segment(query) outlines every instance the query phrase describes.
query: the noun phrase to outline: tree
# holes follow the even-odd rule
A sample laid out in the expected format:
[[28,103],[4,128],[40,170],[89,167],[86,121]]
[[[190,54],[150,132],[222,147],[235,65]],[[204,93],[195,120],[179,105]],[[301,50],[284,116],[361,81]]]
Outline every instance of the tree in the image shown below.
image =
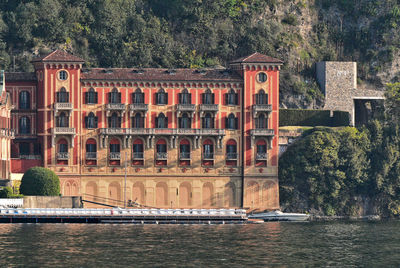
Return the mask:
[[34,167],[26,171],[24,175],[21,182],[20,189],[21,194],[28,195],[51,196],[58,196],[60,193],[60,182],[58,176],[52,171],[48,169],[41,167]]

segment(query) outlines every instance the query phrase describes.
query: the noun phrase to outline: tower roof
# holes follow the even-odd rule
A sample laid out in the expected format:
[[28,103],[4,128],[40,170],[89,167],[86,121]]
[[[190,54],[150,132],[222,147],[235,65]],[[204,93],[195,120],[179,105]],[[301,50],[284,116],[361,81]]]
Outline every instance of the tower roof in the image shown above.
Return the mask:
[[242,57],[238,59],[234,60],[230,62],[231,64],[238,63],[266,63],[283,64],[283,61],[272,57],[267,56],[263,54],[256,52],[248,56]]
[[68,53],[62,50],[56,50],[45,56],[34,59],[32,62],[74,62],[83,63],[86,62],[82,59],[78,57]]

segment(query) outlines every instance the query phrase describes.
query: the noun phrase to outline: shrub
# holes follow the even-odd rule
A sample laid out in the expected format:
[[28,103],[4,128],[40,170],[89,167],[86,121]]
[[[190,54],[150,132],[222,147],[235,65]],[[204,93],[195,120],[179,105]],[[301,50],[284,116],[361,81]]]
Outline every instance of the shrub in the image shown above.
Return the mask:
[[13,196],[13,191],[11,187],[4,187],[4,188],[0,190],[0,198],[9,198]]
[[21,180],[20,193],[26,195],[52,196],[58,196],[60,193],[60,184],[58,176],[52,171],[48,169],[41,167],[34,167],[26,171]]

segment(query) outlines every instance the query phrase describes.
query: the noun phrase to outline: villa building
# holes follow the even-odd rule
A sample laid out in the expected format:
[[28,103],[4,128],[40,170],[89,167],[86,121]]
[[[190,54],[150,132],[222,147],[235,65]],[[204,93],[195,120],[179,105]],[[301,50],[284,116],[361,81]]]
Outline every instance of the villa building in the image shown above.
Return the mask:
[[146,206],[166,208],[195,208],[242,207],[261,210],[279,208],[278,174],[279,72],[282,61],[257,53],[232,61],[228,68],[198,69],[114,68],[83,68],[84,60],[60,50],[57,50],[44,57],[33,60],[35,73],[6,73],[6,90],[10,93],[13,106],[11,123],[17,134],[12,142],[12,173],[22,173],[32,166],[44,166],[56,172],[60,178],[62,195],[81,195],[85,200],[122,206],[124,200],[131,200]]
[[11,168],[11,163],[10,159],[11,151],[11,141],[14,137],[14,131],[10,128],[11,107],[12,109],[11,102],[9,96],[4,87],[5,83],[4,75],[4,71],[1,71],[0,76],[0,180],[1,184],[10,180]]

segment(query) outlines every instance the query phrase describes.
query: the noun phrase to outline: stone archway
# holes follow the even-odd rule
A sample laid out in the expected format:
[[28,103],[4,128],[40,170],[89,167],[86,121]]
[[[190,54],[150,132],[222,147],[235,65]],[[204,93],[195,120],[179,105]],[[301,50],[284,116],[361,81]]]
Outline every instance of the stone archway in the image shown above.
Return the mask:
[[215,206],[214,205],[213,194],[213,187],[212,183],[208,182],[207,182],[203,184],[202,191],[202,206],[206,208]]
[[189,182],[184,182],[180,184],[179,189],[179,206],[182,207],[190,207],[191,205],[191,186]]
[[136,202],[140,204],[144,204],[144,186],[142,182],[137,182],[133,185],[132,192],[132,201]]
[[246,199],[246,206],[248,206],[251,208],[258,207],[260,204],[260,188],[258,183],[254,181],[250,181],[247,185],[246,190],[245,201]]
[[156,207],[160,208],[167,207],[168,205],[168,187],[166,183],[164,182],[158,182],[156,186]]
[[236,191],[235,186],[232,182],[225,184],[224,199],[224,206],[227,207],[236,207],[236,199],[235,201]]

